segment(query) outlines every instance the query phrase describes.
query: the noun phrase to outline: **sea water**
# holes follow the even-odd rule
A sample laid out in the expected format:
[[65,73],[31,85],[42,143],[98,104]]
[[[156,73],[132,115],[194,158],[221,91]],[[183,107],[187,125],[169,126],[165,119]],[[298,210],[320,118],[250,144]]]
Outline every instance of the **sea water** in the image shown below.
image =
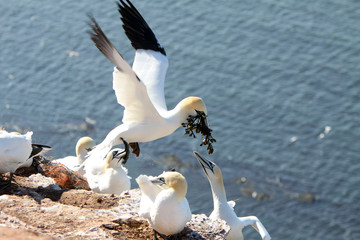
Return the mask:
[[[166,50],[170,64],[165,84],[166,101],[170,110],[186,96],[200,96],[206,102],[210,127],[216,140],[214,154],[209,157],[199,138],[192,139],[184,135],[184,129],[180,128],[171,136],[148,143],[140,143],[141,155],[137,159],[133,155],[126,165],[133,180],[140,174],[159,174],[173,165],[186,176],[189,185],[188,198],[193,213],[212,213],[212,199],[210,187],[191,151],[196,150],[209,159],[217,163],[222,170],[228,199],[238,201],[235,210],[239,216],[257,215],[274,239],[360,239],[360,125],[360,2],[350,0],[288,1],[265,0],[221,1],[147,1],[133,0],[134,4],[145,18]],[[114,1],[63,1],[27,0],[10,1],[0,0],[0,124],[11,130],[24,131],[32,129],[34,142],[51,145],[54,149],[48,154],[56,158],[75,154],[74,148],[78,138],[88,134],[100,143],[110,130],[121,123],[123,107],[117,104],[112,87],[112,64],[98,51],[89,38],[88,13],[92,14],[119,51],[131,65],[135,53],[124,33]],[[244,230],[246,239],[260,239],[258,233],[250,227]],[[138,187],[134,180],[131,186]]]

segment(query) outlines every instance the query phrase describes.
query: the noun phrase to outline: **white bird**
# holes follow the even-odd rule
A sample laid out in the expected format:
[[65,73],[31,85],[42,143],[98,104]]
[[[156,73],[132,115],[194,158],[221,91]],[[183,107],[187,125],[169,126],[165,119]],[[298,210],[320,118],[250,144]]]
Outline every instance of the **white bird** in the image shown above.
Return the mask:
[[126,62],[105,35],[95,20],[91,15],[91,38],[97,48],[115,65],[113,75],[113,87],[118,103],[125,107],[123,115],[122,124],[110,131],[104,140],[90,154],[90,160],[93,154],[95,159],[104,154],[112,147],[121,143],[120,136],[128,141],[132,147],[136,146],[138,150],[137,156],[139,152],[138,142],[149,142],[166,136],[171,134],[181,126],[187,127],[186,134],[195,137],[193,130],[200,133],[205,137],[201,145],[208,145],[208,150],[211,154],[213,150],[212,143],[216,141],[211,137],[211,129],[209,129],[206,119],[207,109],[202,99],[198,97],[188,97],[179,102],[174,109],[168,111],[166,105],[164,94],[164,82],[168,64],[168,60],[166,56],[164,48],[160,45],[154,34],[146,22],[134,6],[127,0],[127,4],[121,0],[118,6],[125,32],[136,51],[133,68]]
[[43,152],[51,149],[51,147],[43,145],[36,144],[32,144],[32,138],[33,132],[30,131],[23,135],[17,132],[12,132],[10,133],[4,130],[0,130],[0,173],[10,172],[10,179],[6,183],[0,185],[9,185],[12,179],[14,172],[19,168],[25,166],[31,166],[33,158]]
[[214,163],[204,158],[198,153],[194,151],[194,154],[202,167],[210,183],[212,191],[213,199],[214,209],[210,216],[211,219],[221,219],[225,221],[229,225],[231,229],[229,233],[226,238],[228,240],[243,240],[242,229],[246,226],[250,225],[258,231],[261,236],[263,240],[270,240],[271,238],[269,234],[263,225],[256,216],[237,217],[233,209],[235,201],[227,202],[226,194],[223,182],[222,173],[219,167]]
[[175,235],[181,232],[184,228],[187,222],[191,220],[191,211],[186,197],[187,189],[187,183],[185,177],[180,173],[172,171],[167,171],[156,177],[140,175],[136,180],[141,190],[142,195],[141,198],[139,215],[147,219],[154,230],[155,237],[157,232],[163,235],[168,236]]
[[131,186],[130,180],[131,178],[127,175],[128,171],[123,165],[128,160],[129,154],[129,147],[128,143],[124,139],[125,146],[125,150],[118,148],[113,149],[107,154],[106,158],[98,161],[90,161],[84,166],[85,172],[84,176],[86,177],[90,188],[95,192],[120,195],[122,192],[129,191]]
[[[46,153],[46,152],[51,150],[52,149],[51,147],[46,145],[36,144],[32,143],[32,148],[31,157],[27,159],[24,163],[19,166],[18,168],[26,168],[31,166],[33,162],[33,158],[40,155],[41,154]],[[14,131],[16,132],[10,132],[10,134],[19,135],[21,135],[21,133]],[[4,128],[0,133],[1,135],[1,132],[4,133],[8,133]]]
[[75,148],[76,154],[76,156],[69,156],[62,158],[54,160],[54,162],[63,164],[71,170],[79,172],[81,174],[85,174],[85,170],[82,168],[80,168],[81,165],[85,160],[88,154],[93,148],[95,146],[95,142],[92,138],[85,136],[87,137],[83,137],[78,140]]

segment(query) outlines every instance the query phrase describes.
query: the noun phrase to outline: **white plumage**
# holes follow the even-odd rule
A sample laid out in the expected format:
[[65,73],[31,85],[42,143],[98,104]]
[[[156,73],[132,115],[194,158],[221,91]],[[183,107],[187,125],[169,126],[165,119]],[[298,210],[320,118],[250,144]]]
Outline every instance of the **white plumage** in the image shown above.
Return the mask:
[[[5,130],[1,130],[0,133],[0,173],[4,173],[8,172],[13,173],[22,165],[29,159],[32,151],[32,136],[33,132],[30,131],[23,135],[18,134],[14,133],[9,133]],[[31,166],[31,161],[30,164]]]
[[93,139],[89,137],[85,136],[87,137],[83,137],[78,140],[75,148],[76,156],[69,156],[62,158],[54,160],[54,162],[60,163],[64,165],[70,169],[70,170],[77,171],[81,174],[84,174],[85,172],[83,168],[80,168],[81,165],[85,160],[88,154],[92,149],[95,145],[95,143]]
[[128,159],[128,144],[125,142],[126,149],[125,150],[118,148],[112,149],[107,155],[105,159],[100,159],[97,161],[93,161],[87,162],[85,166],[84,165],[85,172],[84,176],[86,177],[90,188],[95,192],[120,195],[123,192],[130,190],[131,185],[130,180],[131,178],[127,175],[128,171],[122,164],[124,162]]
[[[152,31],[135,7],[128,0],[126,4],[121,0],[118,5],[125,32],[136,51],[133,68],[125,61],[105,35],[93,17],[91,17],[92,25],[91,38],[97,47],[115,66],[113,74],[113,88],[115,92],[118,103],[125,107],[122,120],[123,124],[115,128],[109,132],[104,140],[90,154],[89,160],[103,156],[114,146],[122,143],[120,136],[130,143],[147,142],[161,138],[171,134],[184,123],[186,122],[188,117],[197,115],[196,110],[206,114],[206,106],[200,97],[188,97],[179,102],[175,108],[169,111],[167,109],[164,94],[164,82],[168,64],[168,60],[166,56],[164,48],[160,45]],[[201,121],[202,125],[207,125],[206,121]]]
[[222,173],[219,167],[214,163],[206,159],[196,152],[194,152],[196,157],[203,169],[210,183],[213,197],[214,209],[210,216],[211,219],[221,219],[225,221],[232,228],[226,238],[228,240],[244,240],[243,236],[242,231],[244,227],[250,225],[258,231],[261,236],[263,240],[270,240],[271,238],[269,234],[263,225],[256,216],[237,217],[233,209],[235,201],[227,202],[226,194],[223,182]]
[[183,230],[187,222],[191,220],[191,211],[187,199],[185,198],[187,190],[187,185],[185,177],[177,172],[167,171],[157,177],[144,176],[146,175],[140,175],[136,180],[142,192],[139,215],[147,219],[154,230],[161,234],[168,236],[177,234]]

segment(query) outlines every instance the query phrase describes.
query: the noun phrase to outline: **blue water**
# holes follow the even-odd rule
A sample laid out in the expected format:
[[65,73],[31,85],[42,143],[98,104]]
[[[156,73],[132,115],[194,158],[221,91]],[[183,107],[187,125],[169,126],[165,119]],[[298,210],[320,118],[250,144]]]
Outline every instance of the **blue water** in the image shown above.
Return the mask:
[[[172,108],[184,97],[193,95],[202,97],[207,105],[210,125],[217,141],[214,154],[208,157],[219,165],[223,172],[228,199],[239,199],[235,208],[238,216],[255,215],[263,222],[273,239],[360,239],[360,125],[360,2],[348,0],[296,1],[256,0],[248,1],[147,1],[133,0],[135,5],[153,29],[166,51],[170,62],[165,89],[168,107]],[[112,66],[98,51],[89,39],[86,13],[92,13],[127,61],[132,62],[134,52],[124,34],[114,1],[63,1],[27,0],[10,1],[0,0],[0,124],[11,130],[33,130],[35,142],[52,145],[53,149],[49,154],[55,158],[74,154],[74,147],[78,138],[87,134],[100,142],[112,128],[121,123],[123,108],[117,104],[112,88]],[[182,164],[179,169],[188,179],[189,191],[187,196],[193,213],[210,213],[212,208],[210,187],[192,154],[195,149],[207,156],[205,149],[199,147],[200,139],[189,139],[181,128],[172,135],[154,142],[141,144],[142,155],[137,159],[132,156],[127,165],[133,180],[140,174],[159,174],[165,167],[163,158],[174,153]],[[313,203],[301,202],[295,196],[310,192],[317,200]],[[251,227],[244,230],[246,239],[261,239]],[[249,189],[265,195],[265,199],[257,200],[245,193]],[[238,183],[241,176],[247,179],[245,184]]]

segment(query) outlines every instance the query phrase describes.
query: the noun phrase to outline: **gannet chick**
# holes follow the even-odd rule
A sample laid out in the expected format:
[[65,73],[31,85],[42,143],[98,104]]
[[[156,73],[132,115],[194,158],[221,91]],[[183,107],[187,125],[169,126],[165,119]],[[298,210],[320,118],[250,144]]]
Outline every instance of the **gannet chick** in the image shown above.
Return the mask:
[[91,150],[92,150],[95,145],[95,141],[90,137],[85,136],[87,137],[83,137],[78,140],[75,148],[76,156],[68,156],[60,159],[56,159],[55,162],[63,164],[71,170],[79,172],[81,174],[85,174],[85,170],[82,168],[80,168],[81,164],[85,161],[86,157]]
[[129,147],[128,143],[124,139],[125,146],[125,150],[118,148],[113,149],[109,152],[104,160],[94,161],[88,162],[85,166],[85,172],[84,176],[86,177],[90,187],[94,192],[112,194],[120,195],[123,192],[130,190],[131,185],[130,180],[131,179],[127,174],[127,169],[122,165],[128,160],[129,154]]
[[183,230],[187,222],[191,220],[191,211],[187,199],[185,198],[187,191],[187,183],[185,177],[180,173],[171,171],[167,171],[155,178],[142,175],[139,176],[136,180],[142,192],[139,215],[148,219],[149,223],[155,231],[165,236],[169,236],[177,234]]
[[196,152],[194,152],[195,157],[196,157],[203,169],[210,183],[212,191],[213,199],[214,209],[210,216],[211,219],[221,219],[225,221],[229,225],[231,229],[229,233],[226,238],[228,240],[243,240],[242,229],[246,226],[251,225],[258,231],[261,236],[263,240],[270,240],[271,238],[269,234],[265,228],[256,216],[237,217],[233,209],[235,202],[228,203],[227,201],[225,189],[224,187],[222,173],[219,167],[214,163],[206,159]]
[[164,82],[168,64],[168,60],[164,49],[159,43],[154,34],[146,22],[129,0],[125,2],[121,0],[118,5],[125,32],[136,52],[132,70],[129,64],[125,61],[103,32],[94,17],[90,16],[91,22],[91,38],[97,48],[115,65],[113,75],[113,86],[117,99],[118,103],[125,107],[122,121],[123,123],[109,132],[105,139],[95,149],[90,155],[97,154],[99,150],[104,154],[112,147],[121,143],[120,136],[137,147],[136,155],[139,155],[139,149],[138,142],[149,142],[170,135],[177,129],[182,126],[186,127],[186,134],[195,137],[194,132],[200,132],[204,139],[201,145],[208,145],[208,150],[211,155],[213,151],[212,143],[216,141],[211,137],[211,130],[208,126],[206,119],[207,110],[205,104],[201,98],[197,97],[188,97],[179,102],[174,109],[168,111],[164,96]]
[[44,145],[36,144],[32,144],[32,136],[33,132],[30,131],[23,135],[19,133],[15,132],[10,133],[4,130],[0,130],[0,173],[10,172],[10,179],[5,183],[0,185],[9,185],[12,179],[14,172],[20,167],[24,165],[29,167],[32,163],[32,158],[42,153],[44,149],[49,150],[52,148]]

